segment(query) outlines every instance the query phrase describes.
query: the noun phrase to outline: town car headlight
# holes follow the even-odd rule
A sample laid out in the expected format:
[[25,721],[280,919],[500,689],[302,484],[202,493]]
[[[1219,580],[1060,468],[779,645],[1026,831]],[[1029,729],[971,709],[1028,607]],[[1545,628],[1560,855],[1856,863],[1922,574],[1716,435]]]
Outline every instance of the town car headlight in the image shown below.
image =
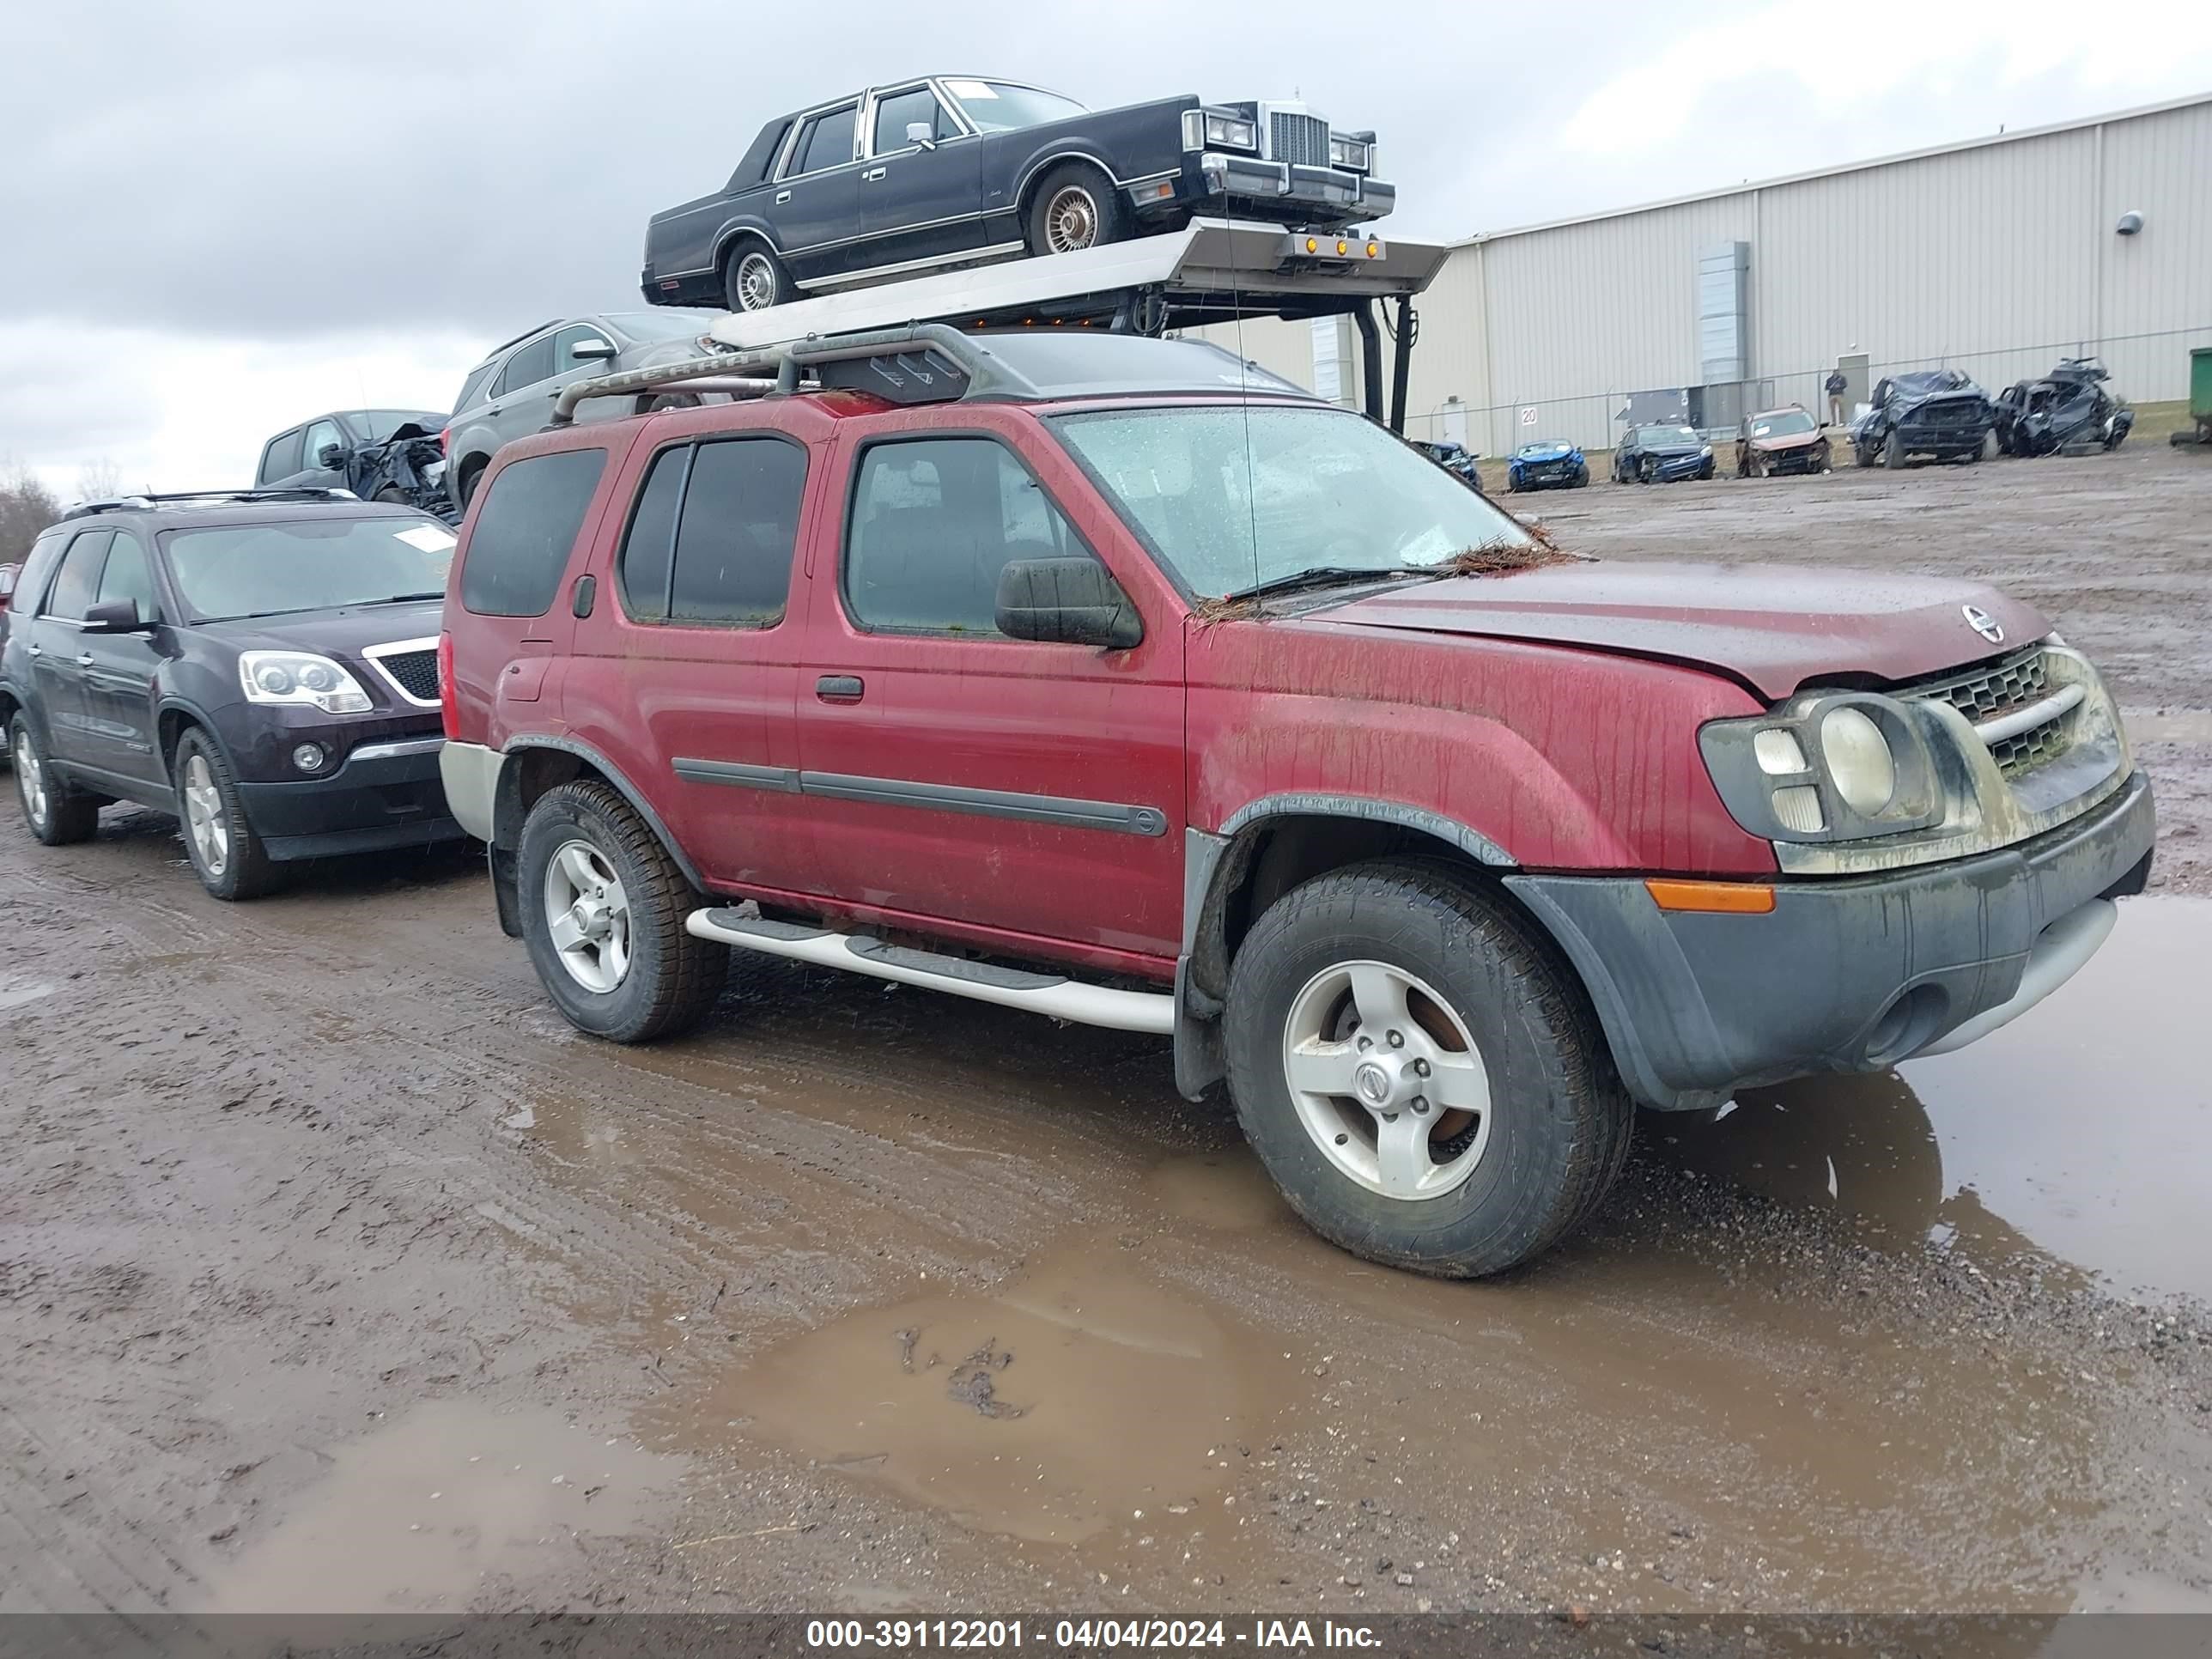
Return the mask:
[[1700,750],[1717,792],[1732,817],[1746,830],[1767,840],[1815,842],[1865,838],[1928,828],[1944,818],[1947,802],[1931,744],[1948,740],[1928,727],[1935,717],[1912,703],[1875,694],[1815,691],[1765,716],[1709,722],[1698,731]]
[[1257,148],[1257,131],[1255,123],[1233,117],[1207,113],[1204,118],[1204,135],[1206,146],[1255,151]]
[[1370,143],[1359,140],[1332,137],[1330,143],[1330,156],[1333,166],[1349,171],[1365,173],[1371,168],[1373,148]]
[[240,682],[248,702],[264,704],[311,706],[328,714],[366,713],[373,706],[361,685],[344,666],[327,657],[313,653],[282,651],[249,651],[241,654],[239,665]]

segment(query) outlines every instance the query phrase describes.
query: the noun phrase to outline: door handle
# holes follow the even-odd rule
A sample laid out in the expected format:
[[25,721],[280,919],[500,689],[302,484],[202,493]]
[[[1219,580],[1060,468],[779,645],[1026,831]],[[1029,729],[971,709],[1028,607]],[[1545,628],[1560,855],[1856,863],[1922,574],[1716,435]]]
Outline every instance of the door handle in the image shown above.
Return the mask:
[[784,190],[776,193],[774,199],[775,204],[781,205],[787,203],[791,198],[792,192],[788,190]]
[[81,668],[88,669],[92,667],[94,660],[91,653],[88,652],[80,653],[76,659],[76,665]]
[[863,181],[873,181],[881,179],[885,176],[886,168],[878,167],[864,172],[861,176]]
[[43,655],[43,649],[39,644],[33,642],[28,647],[28,653],[34,658]]
[[864,696],[864,681],[859,675],[822,675],[817,681],[817,695],[822,701],[836,702],[858,702]]

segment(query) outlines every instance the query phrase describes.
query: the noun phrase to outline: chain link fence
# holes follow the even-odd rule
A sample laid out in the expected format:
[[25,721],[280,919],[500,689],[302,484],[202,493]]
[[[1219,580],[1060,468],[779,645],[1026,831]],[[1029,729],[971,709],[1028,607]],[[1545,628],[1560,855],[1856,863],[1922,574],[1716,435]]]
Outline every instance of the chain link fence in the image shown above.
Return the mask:
[[[1406,435],[1427,441],[1457,441],[1480,455],[1502,458],[1528,441],[1564,441],[1592,451],[1609,451],[1629,418],[1692,421],[1693,409],[1687,394],[1697,391],[1703,426],[1718,441],[1731,438],[1743,415],[1797,403],[1826,421],[1830,414],[1824,384],[1833,365],[1823,365],[1702,388],[1621,388],[1565,398],[1512,401],[1480,408],[1449,401],[1425,410],[1408,410]],[[1993,397],[2008,384],[2044,377],[2061,357],[2100,356],[2112,375],[2110,385],[2120,397],[2144,402],[2140,388],[2186,383],[2189,347],[2212,344],[2212,323],[2198,328],[2021,345],[1988,351],[1869,362],[1844,404],[1845,421],[1881,378],[1913,371],[1949,367],[1965,372]]]

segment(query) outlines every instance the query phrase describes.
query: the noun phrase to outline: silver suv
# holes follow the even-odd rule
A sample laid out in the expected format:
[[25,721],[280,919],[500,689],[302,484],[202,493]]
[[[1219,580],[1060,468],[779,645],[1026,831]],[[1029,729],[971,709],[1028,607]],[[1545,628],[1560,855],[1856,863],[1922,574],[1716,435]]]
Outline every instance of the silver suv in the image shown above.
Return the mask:
[[[718,313],[707,309],[667,308],[654,311],[600,313],[546,323],[499,346],[469,374],[457,399],[447,434],[447,477],[456,505],[465,509],[485,465],[503,444],[544,428],[561,389],[576,380],[705,356],[718,348],[705,336]],[[578,418],[607,418],[700,400],[695,394],[672,393],[629,400],[605,399],[585,404]]]

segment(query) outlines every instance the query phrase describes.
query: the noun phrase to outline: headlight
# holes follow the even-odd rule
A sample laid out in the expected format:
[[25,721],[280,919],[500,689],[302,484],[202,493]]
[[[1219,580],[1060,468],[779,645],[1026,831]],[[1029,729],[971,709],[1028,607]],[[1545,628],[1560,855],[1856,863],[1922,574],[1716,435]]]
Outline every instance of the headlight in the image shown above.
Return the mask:
[[1372,163],[1372,146],[1362,141],[1333,137],[1330,142],[1330,155],[1332,164],[1346,170],[1364,173],[1370,169]]
[[1816,691],[1765,716],[1709,722],[1698,731],[1699,746],[1717,790],[1735,820],[1752,833],[1774,841],[1825,842],[1858,839],[1923,829],[1943,819],[1947,803],[1931,743],[1948,743],[1929,710],[1915,703],[1874,694]]
[[1887,807],[1895,794],[1897,769],[1894,755],[1879,726],[1859,708],[1845,706],[1832,709],[1820,722],[1820,744],[1832,779],[1847,805],[1865,817],[1874,818]]
[[1236,118],[1209,113],[1205,118],[1204,132],[1207,146],[1255,151],[1257,148],[1256,127],[1254,123]]
[[360,684],[343,665],[326,657],[312,653],[279,651],[249,651],[241,654],[238,670],[247,701],[264,704],[312,706],[331,714],[368,712],[372,705]]
[[1714,454],[1711,444],[1702,446],[1701,453],[1701,459],[1710,459]]

